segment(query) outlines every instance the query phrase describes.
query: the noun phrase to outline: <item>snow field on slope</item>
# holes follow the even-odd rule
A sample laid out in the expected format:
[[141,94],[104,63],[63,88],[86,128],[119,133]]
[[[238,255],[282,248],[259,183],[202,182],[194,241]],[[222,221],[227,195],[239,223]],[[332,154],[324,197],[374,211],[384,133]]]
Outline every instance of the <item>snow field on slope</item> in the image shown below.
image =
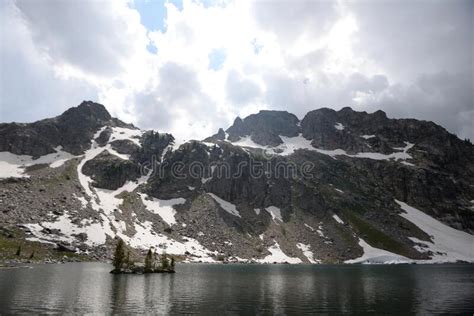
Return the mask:
[[173,207],[174,205],[183,204],[187,201],[183,198],[178,198],[166,200],[159,199],[153,198],[148,197],[146,194],[140,193],[140,196],[143,203],[148,210],[155,214],[157,214],[170,226],[171,226],[177,223],[175,217],[176,212]]
[[23,172],[26,167],[38,164],[48,164],[51,168],[55,168],[59,167],[69,160],[77,157],[67,152],[63,151],[61,145],[55,148],[55,153],[48,154],[35,159],[31,156],[27,155],[16,155],[9,152],[0,152],[0,178],[17,177],[27,177],[29,176]]
[[409,238],[414,242],[421,245],[415,248],[422,252],[431,251],[433,254],[431,259],[423,262],[432,263],[454,262],[460,260],[470,262],[474,262],[474,236],[468,233],[453,228],[445,224],[423,212],[401,201],[395,200],[404,212],[399,215],[408,220],[430,236],[431,236],[432,242],[420,240],[414,237]]
[[235,205],[229,202],[224,200],[212,193],[208,193],[225,211],[232,215],[239,217],[241,217],[241,216]]

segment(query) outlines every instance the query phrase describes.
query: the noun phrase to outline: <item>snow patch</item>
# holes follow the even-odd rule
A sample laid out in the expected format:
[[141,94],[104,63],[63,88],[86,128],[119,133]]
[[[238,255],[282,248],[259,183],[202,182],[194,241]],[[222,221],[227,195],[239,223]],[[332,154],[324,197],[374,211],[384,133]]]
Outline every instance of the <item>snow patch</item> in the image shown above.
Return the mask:
[[241,216],[235,205],[231,203],[220,198],[214,194],[212,193],[208,193],[225,211],[232,215],[239,217],[241,217]]
[[135,223],[136,234],[132,237],[124,236],[120,236],[124,241],[128,243],[131,247],[143,249],[155,248],[159,251],[160,249],[168,254],[179,255],[185,255],[186,251],[192,255],[189,260],[190,261],[215,262],[215,260],[211,257],[217,255],[217,252],[211,252],[200,244],[197,240],[187,237],[183,237],[183,242],[171,239],[164,235],[154,232],[153,225],[149,220],[142,223]]
[[[73,234],[85,233],[87,236],[86,244],[90,246],[102,245],[107,240],[101,223],[93,223],[83,220],[80,226],[72,222],[71,218],[66,211],[64,214],[60,216],[54,221],[45,221],[38,224],[24,224],[39,241],[48,243],[59,240],[70,243],[76,240]],[[53,234],[48,234],[43,231],[45,228],[59,231],[61,235]]]
[[281,249],[279,244],[274,239],[274,245],[273,245],[267,249],[271,254],[262,259],[257,260],[257,262],[264,263],[285,263],[285,262],[293,264],[302,263],[301,259],[287,256]]
[[308,260],[313,264],[320,263],[320,260],[314,259],[314,255],[312,251],[310,249],[310,245],[308,245],[301,243],[296,244],[296,245],[303,253]]
[[332,216],[338,223],[343,224],[344,224],[344,223],[340,217],[337,215],[335,214]]
[[315,229],[311,226],[305,223],[304,222],[304,226],[305,226],[311,230],[311,231],[315,231]]
[[75,198],[81,202],[83,208],[86,208],[88,204],[88,201],[83,197],[78,196],[75,194],[73,194],[74,198]]
[[345,127],[342,123],[337,122],[339,123],[336,123],[334,127],[338,130],[342,131],[343,129],[344,131]]
[[368,139],[374,138],[377,136],[375,135],[360,135],[361,138],[363,138],[367,140]]
[[208,182],[212,179],[212,174],[211,176],[207,178],[205,177],[204,176],[201,180],[201,183],[204,184]]
[[401,201],[395,200],[404,212],[399,215],[410,221],[427,234],[431,236],[432,242],[420,240],[414,237],[409,238],[414,242],[420,244],[416,249],[423,252],[431,251],[433,254],[430,260],[425,261],[432,263],[454,262],[459,260],[471,262],[474,262],[474,236],[470,234],[453,228],[443,223],[421,211]]
[[254,211],[256,214],[257,215],[259,215],[261,210],[259,209],[261,208],[255,208]]
[[137,145],[141,147],[139,140],[142,136],[144,132],[140,130],[136,129],[132,129],[119,127],[113,127],[112,130],[111,137],[110,135],[109,142],[111,142],[117,140],[129,140],[133,142]]
[[269,147],[267,146],[263,146],[256,143],[251,139],[251,136],[242,136],[238,141],[231,143],[234,145],[243,147],[258,148],[265,149]]
[[67,161],[76,157],[76,156],[62,150],[62,146],[59,146],[53,149],[57,152],[41,156],[37,159],[33,159],[33,157],[28,155],[19,155],[13,154],[9,152],[0,152],[0,178],[17,177],[30,177],[24,173],[26,167],[39,164],[48,164],[52,168],[56,168],[61,166]]
[[153,198],[150,199],[146,194],[140,193],[140,196],[143,203],[148,210],[155,214],[157,214],[170,226],[176,224],[175,216],[176,212],[173,207],[175,205],[183,204],[187,201],[183,198],[177,198],[166,200],[164,200]]
[[390,264],[409,263],[413,261],[413,260],[397,254],[395,254],[385,250],[376,248],[371,246],[365,242],[362,238],[359,238],[359,244],[363,249],[364,253],[361,257],[354,259],[346,260],[345,263],[351,264],[355,263],[374,264]]
[[334,158],[337,156],[345,156],[353,158],[366,158],[376,160],[396,160],[394,161],[412,159],[412,155],[408,154],[408,150],[412,148],[414,144],[405,141],[406,147],[398,147],[393,149],[400,151],[389,154],[385,154],[374,152],[362,152],[355,154],[348,154],[345,150],[339,149],[332,150],[316,149],[315,150],[320,153],[330,156]]
[[[132,192],[140,185],[146,182],[151,174],[152,169],[147,175],[141,177],[136,181],[128,181],[121,187],[115,190],[110,190],[95,188],[91,186],[92,180],[90,177],[82,173],[82,168],[86,162],[92,159],[105,150],[110,150],[110,143],[101,148],[97,143],[96,139],[106,127],[103,127],[96,132],[92,140],[90,149],[85,151],[84,157],[78,165],[77,170],[79,181],[85,192],[90,198],[89,202],[92,208],[97,211],[102,221],[99,225],[102,233],[113,238],[117,235],[127,237],[123,234],[126,229],[126,224],[115,221],[115,212],[120,211],[119,206],[123,203],[123,199],[116,196],[124,192]],[[142,132],[128,129],[121,129],[132,131],[127,134],[119,132],[116,137],[123,137],[123,139],[132,135],[138,135]],[[105,237],[100,239],[105,242]]]
[[281,217],[281,212],[280,208],[273,206],[268,206],[270,207],[266,207],[265,209],[271,216],[274,222],[276,223],[276,220],[283,222],[282,215]]
[[171,150],[174,151],[178,150],[181,145],[187,142],[187,140],[179,138],[180,139],[176,138],[173,141],[172,145]]
[[323,231],[323,227],[321,223],[320,224],[318,227],[317,232],[319,236],[325,239],[327,238],[324,233]]
[[290,137],[280,136],[283,142],[283,143],[275,147],[265,146],[257,144],[251,140],[250,136],[243,137],[236,142],[231,144],[238,146],[263,149],[270,154],[285,156],[293,154],[296,150],[303,149],[316,151],[334,158],[338,156],[345,156],[353,158],[366,158],[376,160],[396,160],[394,161],[412,159],[412,156],[408,154],[408,150],[412,148],[414,144],[407,142],[405,147],[397,147],[393,149],[400,151],[390,154],[385,154],[374,152],[362,152],[354,154],[348,154],[345,150],[341,149],[327,150],[313,147],[310,140],[303,137],[300,133],[297,137]]

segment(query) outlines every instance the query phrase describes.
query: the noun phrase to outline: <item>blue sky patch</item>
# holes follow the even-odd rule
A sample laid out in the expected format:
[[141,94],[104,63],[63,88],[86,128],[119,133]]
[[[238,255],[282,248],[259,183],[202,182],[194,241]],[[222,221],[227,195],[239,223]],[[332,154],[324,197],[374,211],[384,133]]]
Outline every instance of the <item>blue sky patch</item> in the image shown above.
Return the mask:
[[159,0],[135,0],[130,4],[131,8],[136,9],[140,15],[141,23],[145,26],[148,31],[156,31],[158,30],[164,32],[166,31],[166,26],[165,22],[167,15],[167,11],[165,5],[168,2],[174,4],[179,10],[183,9],[183,0],[171,0],[167,1]]
[[211,51],[211,52],[208,56],[209,60],[209,64],[208,68],[216,71],[222,68],[224,63],[226,59],[226,54],[224,49],[215,49]]
[[157,54],[158,50],[156,46],[151,42],[146,46],[148,47],[146,47],[149,52],[153,54]]
[[263,45],[259,43],[257,39],[255,37],[252,42],[253,50],[254,50],[254,54],[258,55],[261,50],[263,47]]

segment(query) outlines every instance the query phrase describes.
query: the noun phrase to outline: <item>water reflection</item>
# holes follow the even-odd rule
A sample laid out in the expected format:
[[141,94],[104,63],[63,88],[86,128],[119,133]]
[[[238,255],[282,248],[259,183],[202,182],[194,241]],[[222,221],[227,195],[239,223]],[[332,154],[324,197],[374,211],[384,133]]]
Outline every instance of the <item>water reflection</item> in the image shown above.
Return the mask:
[[[431,314],[448,314],[453,310],[463,311],[467,313],[474,314],[473,300],[474,294],[474,288],[473,277],[474,271],[471,269],[469,274],[465,274],[453,265],[448,265],[441,271],[433,266],[426,266],[422,271],[422,276],[417,277],[414,289],[417,301],[417,309],[418,313],[427,312]],[[471,309],[467,308],[471,305]]]
[[0,270],[0,314],[19,313],[89,313],[122,314],[143,313],[166,314],[192,313],[203,314],[281,314],[348,313],[431,313],[471,313],[474,309],[474,267],[469,265],[409,266],[345,266],[301,265],[297,266],[279,265],[177,265],[177,274],[133,275],[112,275],[108,273],[111,266],[92,263],[88,264],[39,265],[31,269]]

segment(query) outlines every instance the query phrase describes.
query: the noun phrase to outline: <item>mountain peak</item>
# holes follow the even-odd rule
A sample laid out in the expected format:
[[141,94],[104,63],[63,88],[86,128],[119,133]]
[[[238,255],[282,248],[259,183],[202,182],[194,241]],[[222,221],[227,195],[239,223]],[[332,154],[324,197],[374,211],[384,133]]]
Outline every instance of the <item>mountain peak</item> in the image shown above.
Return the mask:
[[227,129],[227,132],[231,141],[235,141],[245,136],[250,136],[253,141],[261,145],[277,145],[281,143],[280,135],[290,137],[297,136],[300,130],[299,125],[298,127],[299,120],[295,115],[285,111],[261,110],[259,113],[250,115],[243,119],[237,118],[232,126]]
[[104,105],[90,101],[83,101],[80,105],[70,108],[63,113],[59,118],[64,118],[68,119],[69,118],[73,119],[88,118],[96,119],[102,121],[107,121],[112,118],[107,110]]

